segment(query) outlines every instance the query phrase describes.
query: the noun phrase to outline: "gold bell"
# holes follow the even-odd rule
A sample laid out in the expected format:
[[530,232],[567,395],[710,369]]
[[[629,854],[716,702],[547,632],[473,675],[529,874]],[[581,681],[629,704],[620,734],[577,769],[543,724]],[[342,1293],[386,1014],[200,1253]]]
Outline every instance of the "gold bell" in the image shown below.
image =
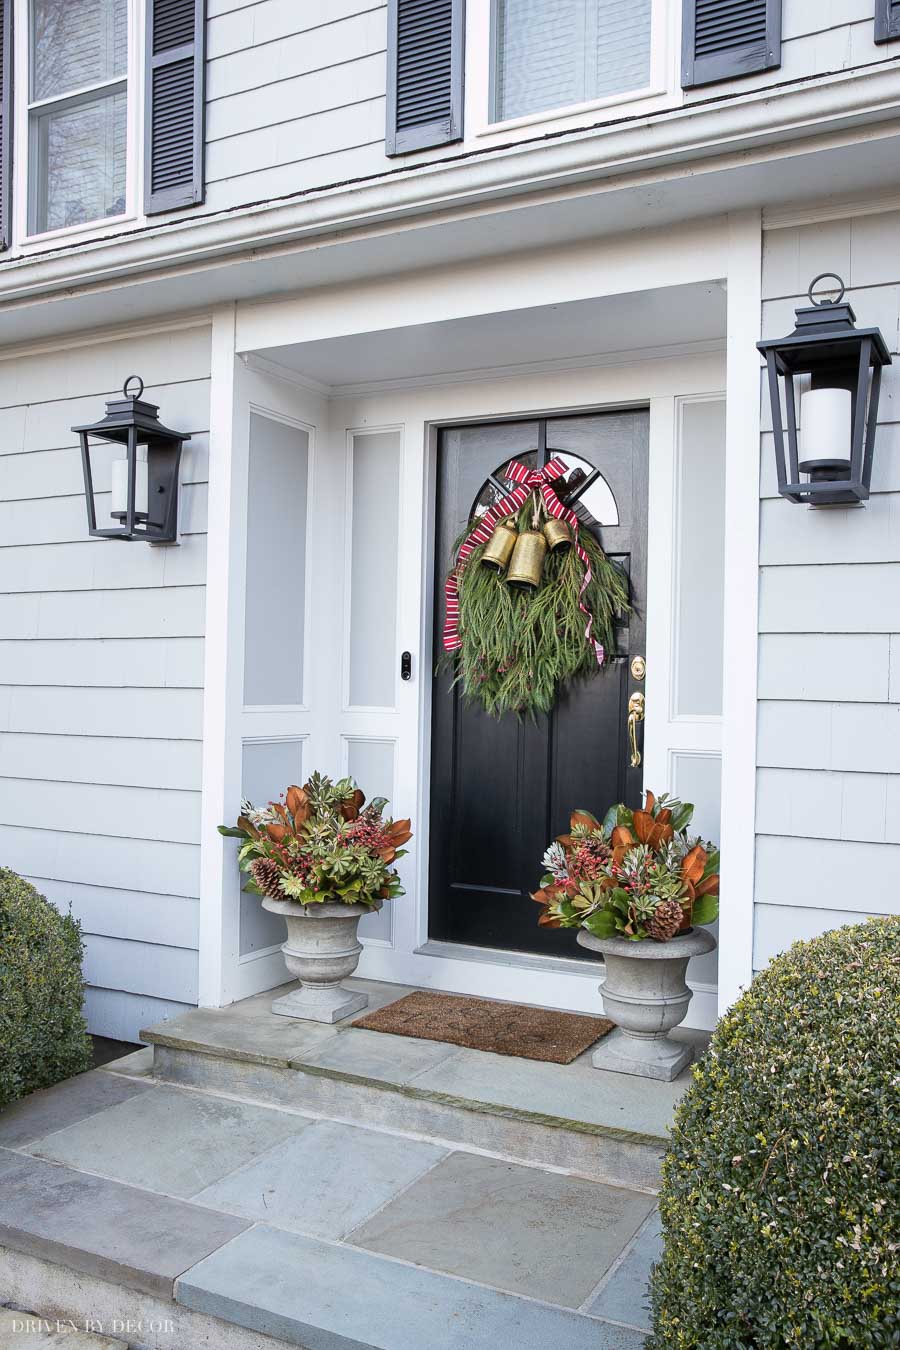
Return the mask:
[[551,518],[544,523],[543,532],[551,552],[565,552],[572,546],[572,535],[569,525],[564,520],[557,518]]
[[514,548],[507,575],[507,581],[516,588],[526,590],[536,589],[540,585],[547,544],[544,534],[536,530],[519,532]]
[[481,561],[487,567],[501,573],[505,568],[512,554],[518,536],[516,528],[507,521],[501,521],[496,526],[482,554]]

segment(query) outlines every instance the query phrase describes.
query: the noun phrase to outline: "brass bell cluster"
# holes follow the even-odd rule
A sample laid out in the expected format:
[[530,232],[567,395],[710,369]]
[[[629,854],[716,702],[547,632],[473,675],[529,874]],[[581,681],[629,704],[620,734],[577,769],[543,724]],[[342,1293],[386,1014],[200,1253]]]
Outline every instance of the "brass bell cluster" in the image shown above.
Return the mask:
[[565,521],[550,517],[541,526],[541,515],[544,511],[543,504],[536,498],[531,529],[518,530],[513,517],[498,522],[482,554],[481,563],[500,574],[505,571],[508,584],[519,591],[534,591],[540,586],[546,553],[567,551],[573,543],[570,527]]

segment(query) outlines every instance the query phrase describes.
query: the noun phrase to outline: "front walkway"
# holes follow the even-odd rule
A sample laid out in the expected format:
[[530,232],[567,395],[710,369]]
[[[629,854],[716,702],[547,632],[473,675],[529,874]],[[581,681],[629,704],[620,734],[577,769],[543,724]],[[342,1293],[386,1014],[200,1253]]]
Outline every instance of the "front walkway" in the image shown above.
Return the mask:
[[[40,1093],[0,1115],[0,1299],[54,1313],[69,1299],[68,1313],[111,1319],[123,1310],[147,1324],[131,1343],[188,1350],[210,1334],[222,1347],[288,1344],[316,1350],[495,1350],[499,1344],[532,1350],[639,1350],[645,1337],[647,1276],[658,1251],[658,1220],[652,1187],[611,1183],[567,1165],[569,1131],[557,1110],[551,1118],[554,1149],[538,1166],[516,1157],[518,1134],[511,1134],[512,1155],[456,1137],[453,1091],[482,1092],[493,1077],[494,1097],[527,1093],[524,1107],[500,1106],[505,1124],[522,1133],[529,1100],[545,1107],[554,1081],[567,1082],[580,1115],[591,1089],[602,1103],[611,1085],[625,1104],[643,1094],[644,1118],[668,1114],[685,1084],[663,1085],[598,1073],[584,1063],[563,1068],[345,1028],[312,1027],[265,1013],[271,994],[220,1012],[198,1012],[156,1029],[156,1076],[148,1050]],[[275,1042],[314,1040],[320,1073],[292,1072],[299,1085],[327,1082],[360,1093],[360,1110],[324,1111],[263,1102],[275,1079],[259,1078],[242,1095],[157,1077],[173,1047],[192,1039],[209,1084],[225,1042],[235,1041],[238,1027],[271,1072],[279,1066]],[[433,1096],[442,1100],[451,1138],[423,1134],[419,1110]],[[381,1120],[370,1121],[363,1072],[382,1075]],[[423,1098],[396,1093],[383,1076],[401,1074],[408,1090],[424,1082]],[[167,1308],[176,1332],[156,1333],[149,1324]],[[484,1101],[470,1117],[491,1116]]]

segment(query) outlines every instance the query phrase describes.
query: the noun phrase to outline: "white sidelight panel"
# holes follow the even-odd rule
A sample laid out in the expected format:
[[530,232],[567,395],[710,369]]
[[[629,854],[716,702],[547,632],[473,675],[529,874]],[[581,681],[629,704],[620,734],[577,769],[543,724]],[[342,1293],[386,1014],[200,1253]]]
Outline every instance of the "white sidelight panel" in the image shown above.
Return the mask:
[[295,705],[303,703],[303,682],[309,455],[308,431],[256,411],[250,413],[245,620],[244,705]]
[[724,585],[725,404],[722,400],[684,401],[676,475],[676,592],[675,653],[673,698],[675,716],[722,716]]
[[[274,800],[291,784],[301,784],[303,780],[303,739],[284,739],[269,741],[244,741],[242,748],[242,796],[257,805]],[[263,909],[258,896],[241,890],[239,929],[239,950],[242,957],[251,953],[271,949],[284,941],[286,934],[284,920]]]
[[391,708],[396,704],[396,645],[401,438],[399,429],[374,432],[352,432],[350,445],[349,522],[348,535],[352,542],[350,570],[348,680],[347,701],[350,707]]
[[[346,772],[363,787],[369,800],[382,795],[388,799],[393,811],[395,776],[396,742],[392,739],[357,736],[346,736],[344,740],[346,757]],[[367,916],[361,921],[359,932],[363,939],[391,943],[392,935],[393,901],[386,904],[379,913]]]

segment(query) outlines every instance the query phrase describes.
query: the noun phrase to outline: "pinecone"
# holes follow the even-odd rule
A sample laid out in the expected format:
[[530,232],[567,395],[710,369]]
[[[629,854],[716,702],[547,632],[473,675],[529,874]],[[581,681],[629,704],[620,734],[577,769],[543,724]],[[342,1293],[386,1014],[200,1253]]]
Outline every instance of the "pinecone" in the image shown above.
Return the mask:
[[675,936],[681,925],[683,917],[682,907],[678,900],[670,898],[660,901],[647,925],[647,931],[649,936],[657,941],[666,942]]
[[267,897],[282,900],[286,897],[280,886],[281,870],[275,861],[269,858],[258,858],[251,865],[251,873],[256,884],[261,892]]

